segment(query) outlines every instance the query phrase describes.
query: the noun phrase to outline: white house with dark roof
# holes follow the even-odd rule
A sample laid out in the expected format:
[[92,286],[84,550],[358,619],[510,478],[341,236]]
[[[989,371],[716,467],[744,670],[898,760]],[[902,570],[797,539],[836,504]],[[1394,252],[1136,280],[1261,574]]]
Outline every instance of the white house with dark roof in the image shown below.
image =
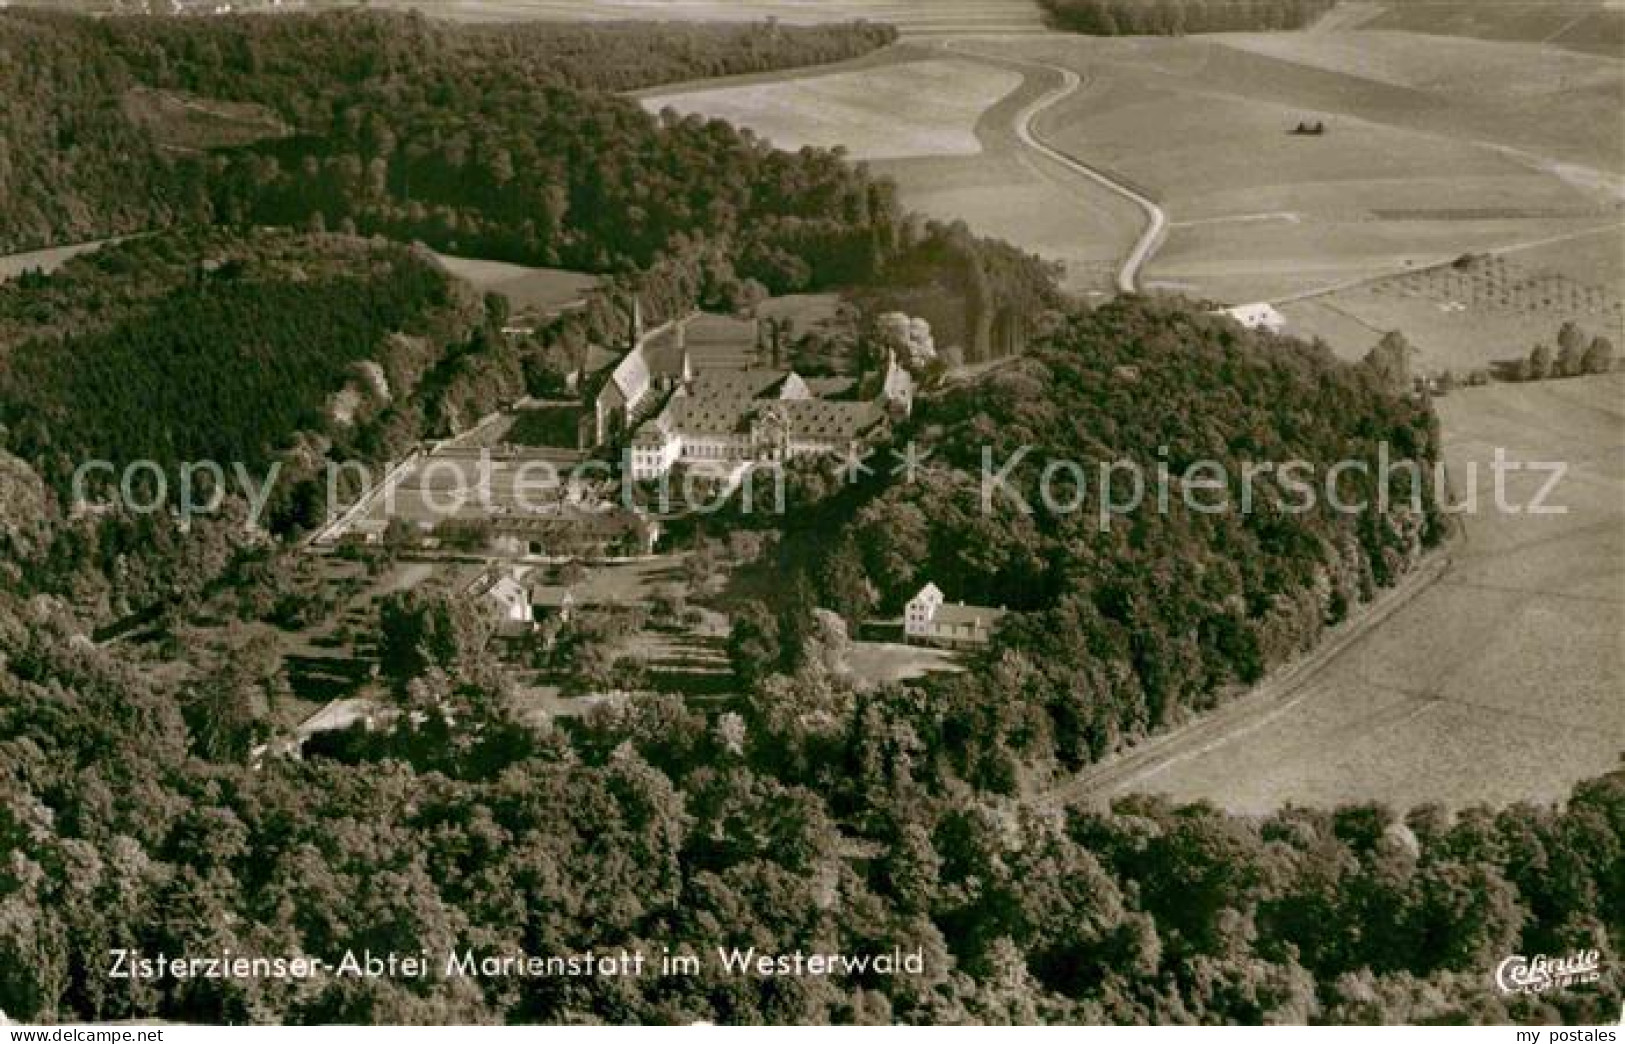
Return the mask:
[[948,602],[940,589],[934,583],[928,583],[904,608],[904,635],[907,642],[958,647],[974,647],[987,645],[1000,621],[1008,613],[1004,610]]

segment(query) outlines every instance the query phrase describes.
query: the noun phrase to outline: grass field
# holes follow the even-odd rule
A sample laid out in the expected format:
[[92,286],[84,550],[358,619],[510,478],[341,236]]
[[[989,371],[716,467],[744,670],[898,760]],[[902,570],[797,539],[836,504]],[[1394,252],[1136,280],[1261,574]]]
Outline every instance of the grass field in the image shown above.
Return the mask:
[[794,151],[806,146],[845,147],[854,159],[866,160],[929,156],[977,155],[983,147],[974,130],[981,114],[1021,85],[1021,75],[984,64],[960,60],[932,59],[816,76],[777,83],[712,89],[643,98],[644,107],[654,112],[669,106],[686,113],[695,112],[750,128],[780,148]]
[[137,87],[125,92],[123,110],[131,120],[144,128],[160,146],[180,151],[194,152],[217,148],[245,146],[262,140],[287,136],[293,130],[272,111],[260,105],[199,97],[180,92]]
[[[1227,301],[1275,298],[1448,260],[1462,253],[1586,230],[1618,219],[1625,180],[1625,138],[1616,115],[1625,104],[1625,64],[1547,47],[1358,30],[1174,39],[1085,39],[1054,36],[988,41],[987,49],[1071,68],[1084,78],[1087,89],[1040,120],[1039,131],[1055,145],[1151,193],[1168,211],[1174,228],[1148,271],[1150,284]],[[1302,121],[1326,123],[1324,137],[1297,136],[1288,132]]]
[[[476,21],[556,20],[666,20],[736,22],[775,18],[787,24],[812,24],[866,20],[891,24],[908,34],[1033,31],[1043,28],[1041,12],[1036,0],[439,0],[430,10],[437,17]],[[372,7],[424,7],[419,0],[373,0]]]
[[1420,371],[1448,370],[1460,375],[1512,357],[1526,356],[1537,342],[1552,344],[1562,323],[1573,320],[1590,334],[1607,335],[1616,345],[1625,343],[1625,301],[1620,244],[1621,227],[1525,250],[1517,250],[1385,279],[1281,306],[1296,333],[1323,338],[1345,359],[1362,357],[1385,330],[1402,330],[1419,352],[1414,364]]
[[954,653],[918,646],[873,642],[853,642],[847,650],[847,661],[857,685],[864,688],[874,688],[918,679],[931,674],[960,672],[964,669]]
[[0,257],[0,282],[6,282],[30,271],[37,271],[48,274],[75,257],[97,250],[103,245],[118,240],[100,240],[27,252]]
[[[1237,811],[1262,812],[1286,801],[1319,806],[1378,799],[1400,808],[1434,800],[1448,805],[1559,800],[1575,781],[1615,768],[1625,747],[1625,704],[1618,683],[1625,674],[1625,401],[1625,375],[1474,388],[1441,401],[1447,457],[1460,490],[1471,462],[1480,464],[1483,513],[1466,519],[1466,534],[1447,577],[1399,611],[1317,676],[1304,696],[1266,724],[1139,779],[1131,789],[1212,801]],[[1515,461],[1566,461],[1571,469],[1548,503],[1568,508],[1566,515],[1495,514],[1487,464],[1499,446]],[[1545,477],[1513,474],[1508,481],[1508,503],[1525,503]]]
[[[1057,167],[1020,145],[1011,127],[1018,112],[1053,86],[1059,77],[1024,76],[1016,66],[1000,66],[917,43],[898,49],[886,63],[860,62],[851,71],[782,77],[772,84],[731,85],[720,90],[643,98],[650,109],[673,103],[680,109],[722,115],[716,104],[727,101],[735,118],[776,142],[842,142],[898,185],[905,206],[943,221],[964,220],[977,232],[1000,237],[1067,265],[1067,288],[1079,293],[1110,288],[1116,263],[1139,235],[1139,214],[1120,198]],[[976,84],[977,107],[964,104],[946,120],[941,100],[920,89],[922,83],[939,84],[948,70],[965,79],[948,92],[964,99]]]
[[790,323],[793,330],[798,334],[826,326],[836,321],[840,311],[841,299],[837,293],[783,295],[765,300],[755,309],[757,317]]
[[530,267],[495,261],[436,255],[451,274],[466,281],[483,293],[497,293],[507,298],[513,311],[551,311],[577,302],[599,285],[597,276],[568,270]]
[[[403,469],[396,482],[386,489],[381,485],[382,473],[371,476],[380,483],[357,523],[359,529],[379,529],[396,518],[426,528],[453,520],[465,521],[488,518],[495,514],[525,515],[554,510],[584,454],[576,450],[531,446],[520,449],[507,448],[486,454],[478,445],[483,439],[466,448],[444,449]],[[512,414],[500,418],[491,428],[500,431],[513,420]]]
[[1625,8],[1605,0],[1430,0],[1426,3],[1413,2],[1388,5],[1367,24],[1373,28],[1400,29],[1418,33],[1474,37],[1486,39],[1552,43],[1559,47],[1620,57],[1625,51]]
[[[1071,68],[1084,79],[1084,90],[1039,119],[1038,130],[1050,143],[1158,199],[1173,225],[1147,275],[1150,286],[1231,302],[1289,297],[1442,263],[1466,253],[1585,232],[1625,216],[1625,139],[1617,115],[1625,105],[1625,63],[1552,46],[1336,27],[1325,31],[1170,38],[1097,39],[1055,34],[976,40],[978,52]],[[1079,292],[1109,288],[1111,271],[1139,232],[1141,217],[1119,197],[1057,169],[1018,143],[1011,126],[1018,113],[1057,81],[1055,75],[944,51],[938,43],[917,41],[848,72],[789,76],[655,100],[740,121],[783,144],[842,142],[900,184],[904,203],[935,218],[958,219],[1068,265],[1068,289]],[[1025,72],[1026,81],[999,99],[985,75]],[[1289,134],[1300,121],[1323,121],[1329,133],[1317,138]],[[947,93],[941,87],[950,69],[963,74]],[[1366,4],[1354,27],[1381,9]]]
[[1130,249],[1141,231],[1140,213],[1122,198],[1032,152],[1020,142],[1013,127],[1021,112],[1058,84],[1059,76],[1029,74],[1022,86],[988,110],[976,126],[984,148],[979,156],[881,162],[874,169],[898,183],[903,202],[912,209],[942,221],[963,220],[978,233],[999,237],[1066,266],[1065,288],[1079,294],[1111,291],[1118,262]]

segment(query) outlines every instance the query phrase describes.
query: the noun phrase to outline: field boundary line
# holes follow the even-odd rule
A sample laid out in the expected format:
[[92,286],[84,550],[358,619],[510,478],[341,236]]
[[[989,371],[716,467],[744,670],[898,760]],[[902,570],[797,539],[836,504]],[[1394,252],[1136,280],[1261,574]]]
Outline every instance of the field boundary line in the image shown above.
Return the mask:
[[1318,691],[1311,686],[1321,673],[1452,571],[1455,556],[1448,549],[1435,552],[1428,560],[1346,622],[1341,634],[1334,632],[1318,646],[1293,661],[1243,695],[1214,710],[1086,768],[1027,800],[1042,807],[1059,807],[1081,798],[1104,797],[1168,766],[1207,752],[1265,726]]
[[[1418,265],[1343,281],[1315,289],[1273,298],[1270,302],[1277,306],[1309,301],[1408,275],[1422,274],[1451,265],[1462,255],[1443,257],[1423,265]],[[1589,228],[1534,240],[1511,243],[1468,252],[1476,256],[1503,257],[1543,247],[1585,238],[1625,228],[1625,221],[1614,221]]]

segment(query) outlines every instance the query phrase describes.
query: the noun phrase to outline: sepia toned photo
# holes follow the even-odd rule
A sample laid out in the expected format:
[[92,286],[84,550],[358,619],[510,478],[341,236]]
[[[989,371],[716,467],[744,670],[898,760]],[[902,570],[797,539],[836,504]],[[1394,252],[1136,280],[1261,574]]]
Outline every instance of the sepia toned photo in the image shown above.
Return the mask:
[[1090,1027],[1103,1034],[1364,1026],[1431,1037],[1454,1025],[1509,1044],[1617,1043],[1625,1017],[1625,91],[1625,5],[1615,0],[0,0],[0,1031],[6,1042],[188,1042],[263,1026],[295,1039],[420,1026],[725,1033],[725,1027]]

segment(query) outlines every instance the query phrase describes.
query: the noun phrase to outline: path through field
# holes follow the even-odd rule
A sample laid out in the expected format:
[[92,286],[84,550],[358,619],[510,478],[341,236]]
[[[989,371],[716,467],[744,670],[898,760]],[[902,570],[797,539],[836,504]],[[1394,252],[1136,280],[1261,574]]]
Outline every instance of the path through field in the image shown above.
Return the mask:
[[1026,106],[1015,117],[1014,130],[1022,144],[1076,174],[1105,187],[1132,203],[1145,215],[1146,227],[1123,262],[1117,274],[1117,288],[1124,293],[1138,293],[1141,272],[1165,237],[1168,226],[1167,216],[1161,207],[1148,196],[1109,175],[1058,150],[1040,138],[1034,128],[1037,120],[1044,114],[1070,99],[1082,89],[1083,81],[1079,74],[1063,67],[1039,62],[1007,59],[981,51],[961,41],[949,41],[943,47],[955,52],[1001,65],[1012,64],[1032,70],[1039,69],[1060,77],[1060,85]]
[[[1337,23],[1311,31],[1160,38],[1087,38],[1056,34],[973,41],[978,53],[1071,70],[1085,86],[1041,115],[1034,129],[1044,143],[1156,201],[1169,214],[1168,236],[1140,275],[1144,287],[1233,302],[1287,298],[1526,241],[1582,233],[1618,221],[1625,176],[1617,115],[1625,93],[1625,65],[1550,47],[1376,32]],[[1324,134],[1294,134],[1295,126],[1319,124]],[[1296,220],[1247,220],[1264,214],[1292,214]]]

